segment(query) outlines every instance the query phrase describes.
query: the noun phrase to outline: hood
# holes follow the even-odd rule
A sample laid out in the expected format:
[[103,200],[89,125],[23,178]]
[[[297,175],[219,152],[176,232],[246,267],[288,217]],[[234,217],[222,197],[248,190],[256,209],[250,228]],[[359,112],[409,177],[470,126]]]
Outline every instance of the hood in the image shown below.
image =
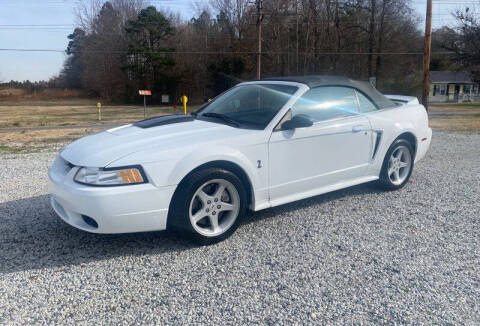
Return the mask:
[[133,153],[146,150],[153,148],[165,150],[187,145],[195,145],[214,140],[223,139],[249,132],[250,130],[234,128],[227,125],[198,120],[183,122],[157,126],[156,127],[144,128],[134,125],[127,125],[84,137],[75,141],[64,148],[60,155],[66,160],[71,163],[78,166],[97,167],[104,167],[117,160]]

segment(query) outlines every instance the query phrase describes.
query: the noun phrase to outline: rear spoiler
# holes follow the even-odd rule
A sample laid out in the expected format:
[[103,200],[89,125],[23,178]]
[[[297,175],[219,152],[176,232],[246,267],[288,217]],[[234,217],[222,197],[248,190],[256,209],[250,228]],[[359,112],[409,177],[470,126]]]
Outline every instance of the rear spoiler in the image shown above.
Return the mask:
[[399,95],[385,95],[388,99],[392,100],[392,101],[402,105],[416,105],[420,103],[416,97]]

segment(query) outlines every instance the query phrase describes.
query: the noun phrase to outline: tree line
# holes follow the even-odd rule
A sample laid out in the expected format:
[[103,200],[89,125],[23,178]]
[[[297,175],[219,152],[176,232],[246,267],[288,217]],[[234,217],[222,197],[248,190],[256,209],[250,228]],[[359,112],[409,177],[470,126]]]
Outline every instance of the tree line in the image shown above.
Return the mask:
[[[138,89],[152,89],[154,101],[159,101],[161,94],[169,94],[173,100],[184,93],[197,100],[213,97],[240,81],[254,79],[256,72],[258,38],[256,25],[259,19],[262,25],[262,77],[313,74],[338,74],[364,80],[375,76],[379,90],[386,92],[416,94],[420,93],[423,44],[423,35],[419,28],[419,18],[408,0],[262,0],[261,17],[256,3],[249,0],[211,0],[202,7],[197,8],[198,14],[189,21],[183,21],[178,13],[162,11],[142,0],[92,0],[80,2],[77,11],[78,26],[68,37],[67,57],[62,72],[48,83],[62,87],[83,89],[111,101],[138,101]],[[434,49],[447,50],[455,54],[433,59],[432,66],[446,68],[472,67],[479,63],[480,41],[477,16],[468,10],[455,12],[460,28],[442,28],[434,32]]]

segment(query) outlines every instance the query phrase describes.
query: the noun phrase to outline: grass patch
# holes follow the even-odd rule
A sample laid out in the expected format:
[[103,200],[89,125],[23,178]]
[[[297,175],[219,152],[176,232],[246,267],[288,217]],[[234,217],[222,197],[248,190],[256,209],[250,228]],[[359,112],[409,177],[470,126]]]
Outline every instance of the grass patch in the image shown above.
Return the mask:
[[14,145],[0,144],[0,154],[22,154],[35,153],[40,152],[48,148],[47,146],[37,145]]
[[[6,106],[0,103],[0,128],[15,127],[22,127],[80,125],[117,124],[129,123],[141,120],[144,118],[142,106],[102,106],[102,120],[98,121],[98,110],[95,105],[63,105],[49,106],[48,104],[38,105],[19,105],[18,102],[16,107]],[[174,107],[153,106],[147,108],[147,117],[151,117],[175,113],[179,114],[184,112],[180,107],[172,108]],[[189,112],[197,108],[197,106],[188,106]]]
[[439,103],[431,104],[430,106],[430,110],[433,111],[445,111],[466,110],[480,110],[480,103],[476,102],[474,103]]
[[429,125],[435,130],[450,132],[463,132],[468,133],[472,132],[476,133],[480,133],[480,103],[444,103],[432,105],[429,111],[430,113]]
[[480,102],[464,102],[460,103],[436,103],[432,104],[432,106],[445,107],[443,106],[450,107],[475,107],[480,108]]
[[453,116],[437,117],[429,119],[429,124],[432,129],[440,131],[451,132],[464,132],[468,133],[471,132],[480,133],[480,115],[470,115],[466,116],[454,115]]
[[89,134],[100,131],[98,129],[85,128],[87,129],[72,129],[50,130],[23,131],[1,132],[0,135],[0,144],[5,144],[8,146],[14,146],[18,144],[24,144],[30,146],[39,146],[47,144],[62,143],[70,142]]

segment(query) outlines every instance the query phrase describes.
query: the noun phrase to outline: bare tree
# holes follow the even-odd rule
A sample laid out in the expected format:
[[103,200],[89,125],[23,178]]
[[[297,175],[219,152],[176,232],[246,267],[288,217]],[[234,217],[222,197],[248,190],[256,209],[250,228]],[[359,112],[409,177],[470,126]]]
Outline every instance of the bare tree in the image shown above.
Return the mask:
[[119,14],[122,18],[123,23],[132,18],[143,8],[149,3],[148,0],[108,0],[110,1],[102,0],[79,0],[74,10],[76,21],[76,25],[83,29],[85,32],[90,32],[101,9],[106,2],[109,2],[115,10],[119,12]]
[[450,29],[450,33],[445,33],[450,37],[444,39],[442,46],[443,48],[455,53],[454,61],[464,66],[472,68],[478,72],[480,64],[480,12],[474,7],[472,8],[468,7],[463,10],[456,10],[453,14],[457,21],[458,27],[454,29]]
[[[186,91],[195,98],[210,97],[239,81],[254,78],[256,67],[257,37],[255,28],[256,14],[253,0],[206,0],[196,3],[196,16],[189,21],[183,21],[178,13],[164,11],[162,14],[174,29],[174,35],[160,39],[159,44],[139,50],[140,42],[151,36],[147,29],[133,35],[126,32],[129,22],[135,21],[147,2],[140,0],[112,0],[107,2],[103,0],[81,0],[77,9],[77,22],[86,35],[84,44],[79,51],[82,85],[112,99],[129,97],[141,83],[159,89],[172,92]],[[376,76],[384,90],[410,90],[416,86],[415,77],[420,68],[418,56],[387,54],[395,52],[410,52],[414,49],[421,49],[421,34],[417,28],[417,19],[407,0],[264,0],[264,17],[262,24],[262,71],[265,76],[286,75],[295,72],[306,74],[342,74],[361,79]],[[148,57],[158,60],[171,60],[172,64],[147,68]],[[132,65],[137,67],[137,72],[131,69]]]

